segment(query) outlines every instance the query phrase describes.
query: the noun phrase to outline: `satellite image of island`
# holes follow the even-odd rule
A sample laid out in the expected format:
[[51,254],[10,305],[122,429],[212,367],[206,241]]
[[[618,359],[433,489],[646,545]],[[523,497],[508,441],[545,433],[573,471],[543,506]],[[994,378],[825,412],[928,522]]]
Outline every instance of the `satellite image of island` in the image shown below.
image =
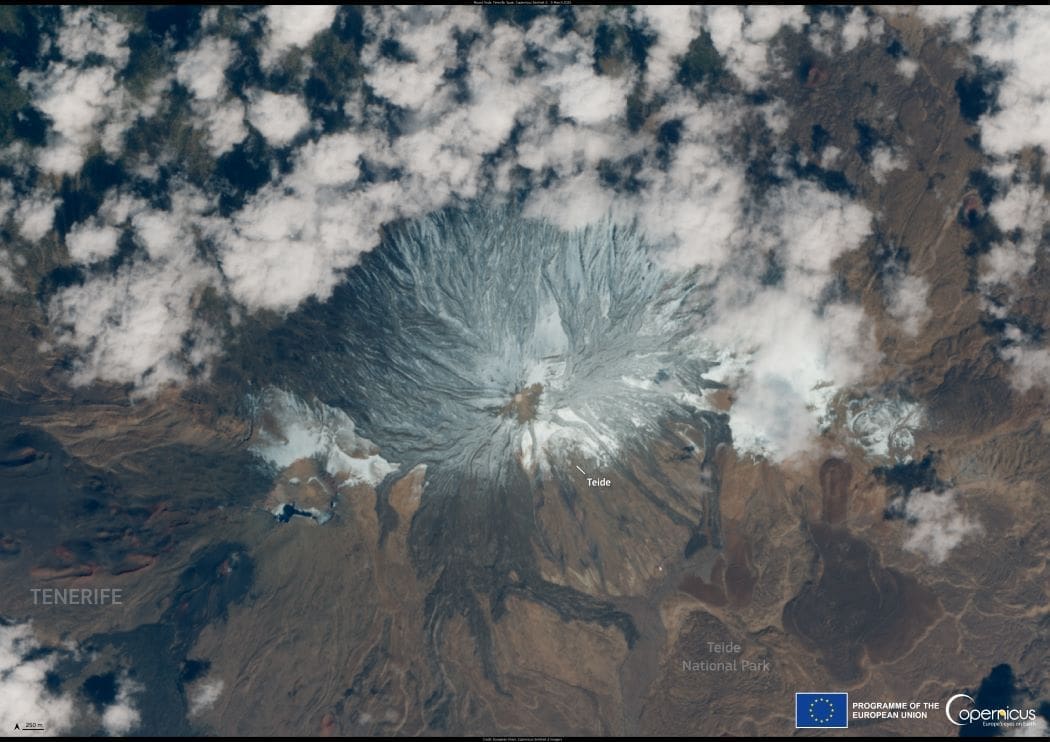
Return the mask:
[[239,6],[2,6],[0,14],[0,732],[6,736],[410,736],[494,739],[846,736],[867,737],[1050,736],[1050,9],[1046,6],[646,6],[496,1],[457,5]]

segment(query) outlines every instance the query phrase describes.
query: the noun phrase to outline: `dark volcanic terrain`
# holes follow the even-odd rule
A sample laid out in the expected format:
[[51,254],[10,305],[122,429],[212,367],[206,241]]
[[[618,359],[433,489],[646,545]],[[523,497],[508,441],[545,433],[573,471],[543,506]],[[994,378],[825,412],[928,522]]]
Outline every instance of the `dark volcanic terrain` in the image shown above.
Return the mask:
[[[0,294],[0,332],[7,348],[0,372],[0,613],[12,622],[29,620],[48,647],[71,641],[85,651],[56,665],[55,688],[106,694],[106,677],[126,674],[144,687],[141,733],[212,733],[224,735],[782,735],[793,729],[793,693],[813,689],[847,690],[853,700],[944,700],[964,688],[974,696],[996,667],[1007,666],[1013,703],[1035,706],[1050,697],[1048,591],[1050,444],[1046,391],[1013,387],[998,349],[1002,339],[973,285],[984,202],[972,178],[985,164],[958,88],[962,51],[911,18],[892,18],[882,43],[863,45],[844,62],[788,45],[794,76],[781,86],[793,115],[787,132],[806,177],[850,192],[879,217],[880,228],[859,249],[840,257],[841,292],[857,299],[875,323],[879,388],[923,406],[926,424],[917,428],[910,464],[870,456],[847,432],[847,400],[813,452],[778,464],[736,453],[727,430],[672,421],[645,451],[587,475],[611,478],[611,486],[595,488],[573,469],[539,483],[522,476],[512,499],[488,491],[471,513],[462,500],[427,501],[426,467],[399,471],[378,489],[364,482],[343,487],[314,460],[300,460],[271,478],[248,449],[258,436],[244,392],[266,374],[249,366],[253,343],[286,332],[276,315],[246,319],[243,344],[218,363],[210,382],[130,401],[125,388],[102,384],[73,389],[64,382],[70,361],[58,350],[36,350],[48,327],[36,293]],[[917,527],[903,509],[915,492],[957,492],[970,531],[942,562],[905,547]],[[910,336],[888,309],[882,282],[891,251],[904,247],[909,272],[927,280],[932,321]],[[120,588],[124,605],[53,609],[33,604],[32,588]],[[858,735],[956,734],[940,710],[921,725],[900,720],[856,724],[841,733]],[[867,162],[873,140],[894,142],[911,163],[876,182]],[[1036,269],[1024,313],[1036,326],[1050,322],[1045,269]],[[498,414],[531,421],[543,386],[525,386]],[[912,80],[896,73],[886,41],[899,39],[919,67]],[[327,522],[271,512],[289,502],[332,515]],[[206,682],[222,690],[214,704],[191,714],[192,702]],[[842,150],[836,165],[820,168],[820,150],[831,145]],[[716,408],[730,409],[733,395],[714,388],[707,393]],[[462,493],[490,485],[462,480]],[[76,731],[98,732],[97,718]]]

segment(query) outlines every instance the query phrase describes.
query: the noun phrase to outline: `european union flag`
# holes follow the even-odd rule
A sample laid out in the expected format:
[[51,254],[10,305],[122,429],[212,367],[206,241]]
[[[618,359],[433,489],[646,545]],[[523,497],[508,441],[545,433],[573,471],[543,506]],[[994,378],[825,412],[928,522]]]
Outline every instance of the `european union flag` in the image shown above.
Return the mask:
[[808,692],[810,693],[795,693],[796,719],[796,728],[848,728],[848,694],[843,692]]

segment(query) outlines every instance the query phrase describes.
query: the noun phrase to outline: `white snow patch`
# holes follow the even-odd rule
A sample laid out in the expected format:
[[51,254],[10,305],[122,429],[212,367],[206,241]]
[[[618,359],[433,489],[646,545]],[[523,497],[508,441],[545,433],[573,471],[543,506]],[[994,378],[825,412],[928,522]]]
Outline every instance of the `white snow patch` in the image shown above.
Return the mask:
[[281,470],[302,459],[315,458],[321,462],[328,474],[339,480],[339,487],[357,484],[376,485],[400,467],[381,458],[372,442],[358,435],[353,421],[345,412],[319,402],[308,404],[289,392],[270,387],[256,400],[261,412],[272,417],[278,429],[270,431],[264,426],[259,431],[258,440],[251,450]]

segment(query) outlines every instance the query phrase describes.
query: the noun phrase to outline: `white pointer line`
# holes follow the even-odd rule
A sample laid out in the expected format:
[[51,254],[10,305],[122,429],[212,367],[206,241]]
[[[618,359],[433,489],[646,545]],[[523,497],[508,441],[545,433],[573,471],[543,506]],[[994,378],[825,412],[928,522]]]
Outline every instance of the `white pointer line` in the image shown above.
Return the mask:
[[586,472],[581,468],[577,465],[576,467],[580,472],[586,476]]

